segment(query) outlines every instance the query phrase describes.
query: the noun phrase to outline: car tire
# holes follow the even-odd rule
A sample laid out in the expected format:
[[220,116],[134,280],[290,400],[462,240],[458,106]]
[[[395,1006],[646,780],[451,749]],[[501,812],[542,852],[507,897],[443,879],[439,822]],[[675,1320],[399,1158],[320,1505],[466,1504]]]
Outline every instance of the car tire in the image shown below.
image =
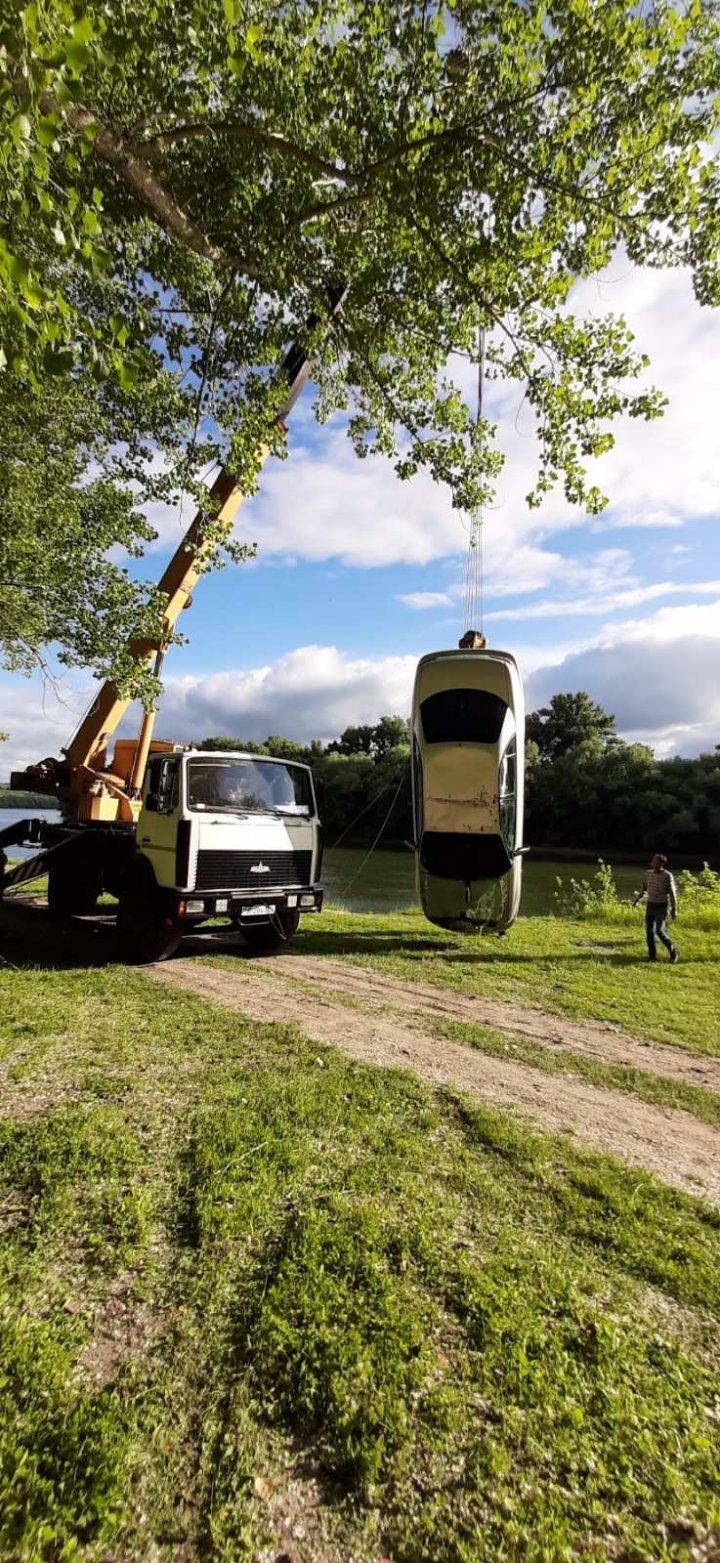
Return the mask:
[[275,915],[271,921],[253,926],[238,921],[238,926],[248,948],[259,953],[272,951],[282,948],[288,944],[296,932],[299,924],[299,911],[286,911]]

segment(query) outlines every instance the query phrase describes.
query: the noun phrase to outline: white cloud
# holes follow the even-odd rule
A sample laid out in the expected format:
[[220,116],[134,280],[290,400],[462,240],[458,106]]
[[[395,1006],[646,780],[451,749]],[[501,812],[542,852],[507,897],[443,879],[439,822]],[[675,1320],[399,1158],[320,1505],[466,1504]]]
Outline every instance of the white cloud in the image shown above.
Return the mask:
[[679,583],[663,582],[652,585],[620,589],[615,592],[591,598],[574,598],[567,600],[545,600],[541,603],[510,609],[498,609],[486,615],[488,620],[520,621],[578,615],[600,616],[612,613],[621,608],[642,605],[670,595],[714,594],[720,591],[720,581],[714,580],[709,582]]
[[396,600],[414,609],[423,610],[452,605],[453,599],[448,593],[440,592],[416,592],[408,594],[398,594]]
[[273,663],[260,668],[203,675],[190,675],[168,680],[158,715],[157,730],[180,740],[199,739],[214,732],[261,740],[272,732],[299,740],[334,737],[351,723],[373,722],[386,713],[408,714],[417,656],[394,656],[383,658],[349,658],[337,647],[313,645],[292,649]]
[[[156,722],[156,734],[178,741],[196,741],[215,733],[260,740],[272,733],[304,741],[316,737],[331,739],[352,723],[373,722],[386,713],[408,714],[417,655],[353,659],[334,646],[309,645],[290,650],[270,665],[208,674],[189,674],[167,679]],[[49,754],[60,754],[88,701],[81,698],[62,703],[49,688],[43,704],[37,681],[0,682],[0,730],[10,732],[10,743],[0,745],[0,779],[6,779],[12,768],[22,768]],[[137,731],[140,711],[132,707],[120,728],[128,735]]]
[[435,484],[427,474],[421,474],[409,485],[397,480],[391,462],[381,457],[358,460],[343,430],[333,427],[319,432],[313,445],[294,445],[286,462],[271,461],[264,471],[259,492],[248,507],[240,510],[235,529],[237,536],[257,542],[261,559],[280,553],[315,561],[336,558],[346,565],[364,567],[389,565],[401,561],[418,566],[462,551],[465,545],[462,520],[452,508],[449,494]]
[[536,666],[526,684],[530,707],[545,705],[554,692],[583,690],[615,715],[620,734],[648,742],[660,752],[695,754],[720,742],[720,598],[713,603],[663,607],[650,617],[606,627],[597,639],[570,650],[560,663]]
[[0,681],[0,731],[8,733],[9,741],[0,744],[0,780],[7,780],[12,768],[22,768],[52,754],[57,754],[68,741],[90,698],[89,680],[83,693],[76,686],[75,682],[64,678],[44,686],[38,677],[30,679],[18,675],[11,681]]
[[[664,606],[646,618],[635,618],[607,627],[596,644],[609,645],[618,641],[647,640],[662,642],[669,647],[677,640],[691,636],[703,636],[715,639],[720,637],[720,596],[711,603],[694,603]],[[719,647],[711,670],[717,682],[720,669],[717,658],[720,654]]]

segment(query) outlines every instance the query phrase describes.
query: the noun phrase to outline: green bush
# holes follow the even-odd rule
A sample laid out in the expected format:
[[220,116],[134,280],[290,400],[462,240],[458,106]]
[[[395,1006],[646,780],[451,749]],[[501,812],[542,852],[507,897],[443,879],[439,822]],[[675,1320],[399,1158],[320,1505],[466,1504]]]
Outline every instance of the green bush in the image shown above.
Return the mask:
[[[631,913],[631,902],[620,898],[611,867],[599,858],[599,867],[591,879],[577,879],[572,877],[566,882],[557,875],[554,896],[555,907],[558,915],[582,920],[591,919],[614,922],[624,921]],[[700,929],[720,928],[720,875],[704,863],[702,870],[697,873],[690,870],[682,870],[677,877],[678,904],[683,920]]]
[[697,874],[685,869],[677,877],[678,897],[682,899],[683,913],[689,912],[699,919],[703,919],[700,926],[713,926],[720,925],[720,874],[712,870],[706,861],[701,871]]
[[599,858],[599,867],[591,880],[570,878],[566,885],[561,876],[556,877],[557,888],[553,895],[558,914],[564,917],[579,918],[598,918],[614,920],[619,916],[624,916],[628,909],[628,903],[620,902],[612,868]]

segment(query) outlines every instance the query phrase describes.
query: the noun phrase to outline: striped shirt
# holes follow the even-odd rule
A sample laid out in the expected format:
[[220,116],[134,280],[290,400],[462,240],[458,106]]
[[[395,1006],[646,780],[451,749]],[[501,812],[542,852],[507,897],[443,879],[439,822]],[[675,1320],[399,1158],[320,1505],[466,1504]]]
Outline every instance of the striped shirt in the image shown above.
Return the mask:
[[646,896],[648,904],[655,905],[661,904],[665,906],[669,902],[671,910],[675,911],[677,906],[677,899],[675,882],[672,874],[667,870],[663,869],[659,871],[648,869],[645,873],[641,895]]

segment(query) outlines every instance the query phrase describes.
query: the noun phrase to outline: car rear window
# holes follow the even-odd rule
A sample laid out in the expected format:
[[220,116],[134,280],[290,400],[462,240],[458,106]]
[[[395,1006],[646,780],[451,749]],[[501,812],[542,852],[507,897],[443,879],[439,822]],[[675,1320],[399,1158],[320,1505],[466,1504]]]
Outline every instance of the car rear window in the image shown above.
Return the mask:
[[471,688],[454,688],[428,697],[421,705],[421,715],[424,738],[427,743],[495,743],[499,738],[508,706],[502,698],[490,692]]
[[512,867],[512,858],[501,836],[496,834],[470,835],[465,833],[425,832],[421,842],[420,855],[421,865],[431,874],[438,877],[458,880],[464,883],[499,878]]

